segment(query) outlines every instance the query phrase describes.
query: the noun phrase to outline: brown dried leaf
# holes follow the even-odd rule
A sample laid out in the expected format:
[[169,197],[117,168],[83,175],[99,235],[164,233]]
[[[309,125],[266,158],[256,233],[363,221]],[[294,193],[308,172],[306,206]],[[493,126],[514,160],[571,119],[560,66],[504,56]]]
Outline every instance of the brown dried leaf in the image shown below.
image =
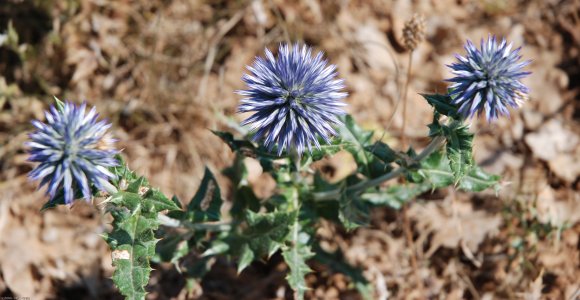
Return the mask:
[[476,253],[480,243],[489,235],[496,234],[501,223],[501,216],[494,216],[482,211],[474,211],[471,203],[467,202],[459,202],[438,204],[434,202],[430,202],[425,204],[413,204],[410,209],[410,213],[417,223],[417,229],[424,234],[433,233],[431,245],[426,254],[427,257],[431,256],[439,247],[455,248],[459,247],[461,242],[465,242],[465,246],[473,253]]

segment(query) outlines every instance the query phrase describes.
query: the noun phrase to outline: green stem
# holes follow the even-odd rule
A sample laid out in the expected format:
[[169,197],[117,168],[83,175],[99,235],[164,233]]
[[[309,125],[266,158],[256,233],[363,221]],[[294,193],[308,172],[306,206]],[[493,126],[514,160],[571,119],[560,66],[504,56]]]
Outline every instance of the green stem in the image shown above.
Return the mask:
[[299,185],[302,183],[303,179],[300,171],[301,161],[301,155],[293,147],[289,154],[291,162],[294,164],[294,169],[291,174],[295,189],[296,189],[292,198],[292,202],[289,207],[289,211],[299,210],[300,204],[298,194]]
[[179,220],[171,218],[164,214],[158,213],[158,219],[160,224],[169,227],[183,227],[195,231],[203,230],[215,232],[223,231],[227,231],[231,230],[231,223],[227,222],[219,222],[197,223],[192,223],[188,221],[184,220]]
[[[397,177],[407,171],[407,167],[400,167],[395,170],[373,179],[362,181],[345,189],[348,194],[356,194],[364,191],[368,189],[379,185],[389,180]],[[432,153],[437,150],[444,144],[445,138],[444,136],[436,136],[424,150],[413,159],[413,162],[420,162]],[[342,193],[342,190],[338,189],[337,190],[315,193],[313,195],[315,201],[334,200]]]

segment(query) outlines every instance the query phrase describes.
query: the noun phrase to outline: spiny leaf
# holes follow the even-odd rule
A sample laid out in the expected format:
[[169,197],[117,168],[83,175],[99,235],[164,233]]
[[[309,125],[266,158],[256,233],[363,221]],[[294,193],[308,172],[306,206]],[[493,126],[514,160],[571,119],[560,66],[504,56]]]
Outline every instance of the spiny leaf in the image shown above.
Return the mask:
[[254,193],[252,189],[249,185],[247,168],[244,163],[244,156],[237,154],[232,166],[224,170],[223,173],[231,179],[234,186],[233,196],[233,204],[230,210],[230,214],[238,219],[242,219],[244,216],[247,209],[254,211],[258,211],[260,208],[260,201]]
[[308,288],[305,280],[305,276],[312,271],[305,262],[314,256],[309,245],[310,236],[306,233],[301,231],[300,223],[297,216],[296,216],[291,226],[291,232],[288,237],[289,245],[284,246],[282,254],[290,270],[286,278],[290,286],[295,291],[295,299],[299,300],[304,299],[304,293]]
[[[413,173],[411,177],[415,183],[425,184],[432,189],[445,187],[455,183],[455,177],[450,165],[448,158],[440,152],[434,152],[421,163],[421,168]],[[465,175],[457,183],[457,187],[462,190],[473,192],[478,192],[491,187],[498,187],[498,183],[500,176],[486,173],[481,168],[476,165],[472,165],[465,171]]]
[[[157,262],[171,262],[178,268],[178,263],[179,259],[188,254],[191,250],[185,237],[181,235],[177,235],[163,232],[163,238],[156,246],[156,255],[154,261]],[[157,232],[158,237],[161,230],[160,228]]]
[[158,191],[147,186],[143,178],[139,178],[125,167],[121,170],[118,166],[117,170],[128,178],[133,179],[128,184],[127,189],[111,196],[108,209],[113,218],[112,231],[104,236],[112,251],[112,259],[115,270],[112,278],[121,293],[128,299],[144,299],[147,292],[145,288],[149,280],[149,275],[151,270],[150,261],[155,255],[156,245],[158,241],[154,233],[158,228],[157,214],[163,210],[175,210],[179,208],[175,203],[168,199]]
[[374,155],[378,158],[385,163],[391,163],[395,161],[398,157],[397,153],[393,150],[386,144],[378,140],[375,144],[368,146],[365,147],[365,151],[366,150]]
[[433,106],[436,112],[456,119],[461,119],[457,111],[457,107],[451,103],[452,100],[450,96],[446,95],[436,94],[421,94],[427,101],[431,106]]
[[340,198],[339,203],[339,219],[348,231],[356,228],[360,226],[367,225],[370,219],[370,215],[369,208],[366,202],[357,197],[351,195],[347,195],[343,194]]
[[122,207],[113,207],[110,212],[114,219],[113,224],[113,230],[110,234],[106,235],[106,240],[112,251],[112,259],[115,270],[112,278],[121,293],[128,299],[144,299],[146,294],[145,286],[148,284],[150,269],[149,260],[155,255],[155,245],[158,239],[155,239],[153,231],[157,229],[158,225],[156,217],[156,213],[144,213],[139,209],[132,211],[126,209]]
[[373,134],[373,132],[371,131],[364,130],[358,126],[350,115],[346,115],[343,120],[343,125],[339,129],[339,135],[344,143],[344,148],[352,154],[358,166],[359,171],[368,176],[370,175],[369,165],[373,158],[372,154],[367,152],[364,148],[370,145]]
[[454,180],[456,183],[460,181],[463,176],[468,172],[473,165],[472,148],[473,134],[469,132],[468,128],[457,121],[454,121],[451,125],[443,127],[443,132],[447,140],[446,148],[447,152],[447,157],[449,160],[449,164],[454,176]]
[[478,166],[473,166],[470,170],[467,175],[462,178],[459,183],[458,187],[463,190],[474,192],[478,192],[486,189],[490,187],[495,187],[496,190],[499,189],[498,182],[501,177],[498,175],[489,174],[485,172]]
[[334,154],[340,151],[343,148],[340,144],[340,139],[333,139],[331,144],[324,144],[324,142],[321,143],[320,148],[314,147],[312,148],[312,152],[306,152],[302,159],[303,163],[309,158],[311,163],[319,160],[323,158]]
[[348,276],[354,284],[363,299],[368,300],[374,299],[373,296],[373,286],[363,275],[362,270],[347,263],[343,254],[340,249],[333,253],[327,252],[319,246],[315,246],[315,255],[314,259],[329,267],[336,272],[339,272]]
[[238,257],[238,272],[241,272],[246,267],[256,258],[271,255],[281,247],[287,236],[290,230],[290,226],[297,213],[280,212],[262,213],[255,213],[251,211],[246,211],[246,223],[247,227],[240,233],[233,232],[230,236],[225,239],[229,246],[230,253]]
[[271,255],[279,248],[289,232],[289,226],[297,213],[289,212],[255,213],[248,210],[246,217],[248,228],[244,230],[243,235],[246,239],[252,250],[260,255],[260,256],[264,254]]
[[456,182],[460,181],[467,172],[471,166],[469,162],[468,162],[471,158],[467,151],[460,150],[448,147],[447,152],[447,156],[449,160],[449,165],[451,169],[453,174],[454,180]]
[[127,187],[126,191],[128,192],[135,193],[139,193],[141,188],[148,185],[148,184],[145,178],[144,177],[140,177],[130,183]]
[[[219,221],[221,216],[220,210],[222,205],[221,192],[216,180],[214,176],[207,167],[197,192],[187,206],[186,211],[173,211],[168,214],[169,217],[190,224]],[[206,230],[201,229],[191,230],[184,234],[170,230],[163,233],[164,239],[159,243],[158,250],[163,252],[160,258],[164,261],[169,261],[177,264],[179,259],[186,255],[194,249],[202,246],[208,239]],[[182,206],[180,202],[175,196],[172,201],[177,207]],[[180,270],[182,266],[178,266]]]
[[367,201],[372,204],[377,206],[381,206],[386,205],[395,209],[400,209],[403,205],[416,197],[424,192],[430,190],[429,185],[423,184],[408,184],[406,185],[398,185],[390,187],[387,190],[378,192],[368,192],[361,195],[361,199]]
[[441,123],[439,122],[440,114],[436,111],[434,111],[432,123],[428,125],[429,131],[428,136],[432,138],[443,135],[443,131]]
[[224,254],[229,252],[230,250],[230,246],[227,241],[228,237],[225,233],[224,235],[219,237],[216,240],[212,241],[210,246],[202,255],[202,257],[210,257],[216,255]]
[[421,162],[421,168],[414,174],[417,174],[419,179],[415,182],[421,182],[425,181],[430,185],[432,189],[446,187],[454,183],[454,177],[450,170],[449,162],[445,156],[443,155],[441,151],[437,151],[432,154]]
[[211,171],[206,167],[204,175],[199,188],[195,195],[187,206],[187,219],[192,222],[219,221],[221,216],[220,210],[223,202],[221,198],[221,192],[217,181]]
[[233,152],[237,152],[242,154],[245,156],[256,157],[254,158],[260,157],[272,159],[277,159],[281,157],[273,154],[269,151],[262,146],[256,147],[253,143],[248,140],[241,140],[235,139],[233,135],[229,132],[216,131],[212,131],[215,135],[221,138],[230,148]]
[[241,249],[238,260],[238,266],[237,270],[238,274],[242,272],[246,267],[250,265],[255,258],[255,254],[254,253],[248,244],[244,244],[241,248]]
[[212,130],[212,133],[222,139],[229,146],[231,150],[235,152],[238,151],[248,151],[251,153],[255,152],[256,148],[252,142],[245,140],[238,140],[234,138],[233,134],[229,132],[215,131]]
[[157,189],[152,188],[144,195],[145,201],[145,205],[149,210],[149,206],[153,212],[160,212],[166,210],[179,210],[179,206],[176,205],[176,203],[169,199],[162,193]]
[[210,271],[211,265],[210,261],[211,257],[203,257],[196,259],[191,263],[185,266],[185,270],[184,274],[188,283],[187,285],[190,292],[193,288],[193,284],[197,282],[198,286],[201,278]]

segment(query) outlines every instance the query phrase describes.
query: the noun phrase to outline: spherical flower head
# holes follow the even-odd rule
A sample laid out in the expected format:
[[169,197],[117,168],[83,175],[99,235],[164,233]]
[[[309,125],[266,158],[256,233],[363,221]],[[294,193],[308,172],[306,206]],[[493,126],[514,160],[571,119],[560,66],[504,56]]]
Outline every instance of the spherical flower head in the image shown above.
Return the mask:
[[512,44],[508,44],[504,38],[500,43],[496,44],[496,38],[490,36],[485,43],[482,39],[479,51],[470,40],[466,42],[465,49],[468,54],[464,57],[456,54],[458,62],[448,66],[456,77],[446,80],[452,82],[450,95],[453,103],[459,107],[458,112],[465,117],[473,117],[476,111],[480,114],[485,110],[486,119],[490,121],[497,119],[499,115],[509,116],[508,107],[516,108],[520,106],[527,100],[528,88],[519,81],[531,73],[522,70],[531,61],[520,61],[521,57],[519,53],[521,47],[511,52]]
[[29,147],[29,161],[41,163],[28,175],[32,179],[41,181],[40,187],[48,184],[47,193],[52,201],[59,190],[63,189],[65,203],[71,204],[77,191],[80,190],[84,199],[91,200],[91,184],[102,190],[110,191],[115,189],[109,181],[116,176],[106,168],[118,165],[115,155],[119,152],[113,148],[114,141],[107,131],[111,125],[104,120],[98,121],[98,115],[94,107],[86,114],[86,102],[79,106],[66,101],[60,110],[51,105],[50,110],[45,112],[46,124],[37,120],[31,121],[36,130],[30,136],[30,141],[25,144]]
[[266,48],[265,58],[257,57],[253,65],[247,67],[250,73],[243,76],[243,81],[248,85],[246,90],[236,92],[245,97],[238,108],[238,112],[254,112],[251,116],[242,122],[242,126],[249,125],[251,131],[255,132],[254,141],[263,141],[264,145],[271,151],[276,145],[278,155],[287,152],[295,151],[301,155],[307,147],[312,152],[312,145],[320,148],[319,137],[323,139],[326,143],[330,143],[330,137],[337,134],[333,126],[341,123],[338,117],[346,113],[341,108],[347,104],[341,102],[348,94],[341,91],[344,87],[343,79],[336,79],[337,74],[336,66],[330,65],[323,57],[323,53],[319,52],[313,57],[311,47],[295,45],[280,45],[277,58]]

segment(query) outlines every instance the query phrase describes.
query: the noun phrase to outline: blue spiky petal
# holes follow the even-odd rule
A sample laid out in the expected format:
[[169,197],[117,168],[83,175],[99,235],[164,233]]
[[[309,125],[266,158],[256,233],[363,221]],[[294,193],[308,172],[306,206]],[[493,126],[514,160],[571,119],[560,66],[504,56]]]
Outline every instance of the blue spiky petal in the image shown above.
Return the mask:
[[119,152],[112,147],[114,141],[107,132],[111,125],[104,120],[98,121],[98,115],[94,107],[86,114],[86,103],[76,105],[67,101],[60,110],[52,106],[45,112],[46,124],[36,120],[31,122],[37,130],[30,134],[30,141],[25,144],[29,147],[29,161],[38,162],[38,166],[30,172],[29,178],[41,181],[40,187],[47,185],[47,193],[52,201],[60,190],[63,190],[65,203],[70,204],[74,199],[76,192],[80,191],[83,197],[87,201],[91,199],[91,184],[101,190],[109,191],[115,188],[109,183],[115,176],[106,168],[119,165],[114,156]]
[[521,47],[511,52],[512,44],[503,39],[498,45],[495,37],[489,36],[486,42],[482,39],[479,51],[471,41],[467,41],[464,47],[467,52],[467,56],[456,55],[458,62],[449,65],[455,77],[445,80],[454,83],[450,86],[452,103],[458,106],[459,113],[466,118],[473,117],[476,112],[480,114],[485,111],[485,116],[488,121],[496,119],[501,115],[509,116],[508,107],[517,108],[527,99],[529,90],[520,80],[531,73],[522,70],[531,61],[520,61],[521,57],[519,53]]
[[247,67],[250,73],[243,76],[243,80],[247,86],[246,90],[236,92],[245,97],[238,108],[238,112],[253,112],[253,114],[242,122],[242,125],[249,125],[250,130],[255,132],[254,141],[262,141],[271,152],[276,145],[278,155],[294,150],[301,155],[307,147],[311,152],[313,145],[320,147],[319,138],[330,144],[330,137],[337,134],[333,126],[341,123],[338,116],[346,114],[341,108],[347,104],[340,102],[348,95],[343,91],[344,85],[342,79],[336,79],[337,74],[336,66],[328,64],[320,51],[313,57],[311,48],[305,45],[301,47],[296,44],[292,46],[286,45],[280,45],[277,58],[267,48],[265,52],[265,58],[257,57],[253,65]]

